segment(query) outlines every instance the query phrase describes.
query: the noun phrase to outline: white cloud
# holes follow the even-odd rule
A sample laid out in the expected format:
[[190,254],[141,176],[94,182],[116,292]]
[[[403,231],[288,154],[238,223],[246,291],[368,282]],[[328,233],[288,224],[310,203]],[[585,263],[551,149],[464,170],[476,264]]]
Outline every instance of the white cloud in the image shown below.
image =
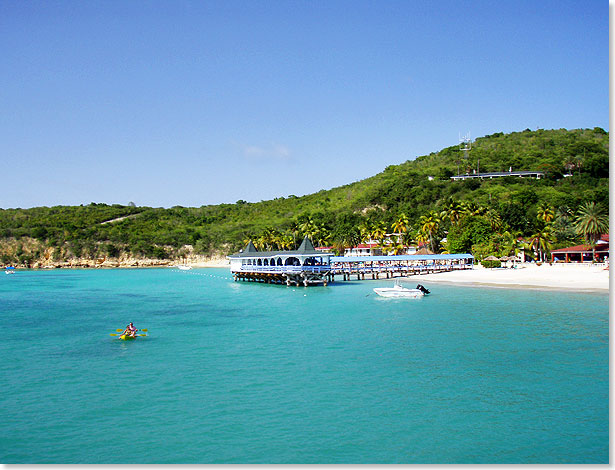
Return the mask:
[[242,147],[244,157],[251,159],[274,160],[291,160],[291,152],[289,148],[283,145],[275,143],[273,143],[267,146],[257,146],[251,145]]

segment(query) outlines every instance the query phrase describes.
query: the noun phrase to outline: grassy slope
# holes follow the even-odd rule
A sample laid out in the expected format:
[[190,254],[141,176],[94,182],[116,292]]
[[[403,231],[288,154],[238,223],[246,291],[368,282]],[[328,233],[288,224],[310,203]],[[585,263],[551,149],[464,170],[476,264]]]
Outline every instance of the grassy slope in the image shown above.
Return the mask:
[[[389,166],[381,173],[358,182],[300,197],[278,198],[257,203],[225,204],[195,208],[174,207],[169,209],[115,205],[63,206],[0,210],[0,238],[6,241],[0,248],[8,246],[8,240],[19,240],[31,237],[39,240],[39,247],[29,251],[43,250],[45,246],[61,246],[67,254],[93,255],[128,250],[146,257],[165,255],[159,248],[163,247],[168,255],[178,255],[177,250],[184,244],[196,245],[202,252],[220,250],[227,253],[241,246],[246,237],[257,235],[267,227],[286,230],[293,219],[309,216],[332,229],[340,215],[354,213],[390,223],[400,212],[406,213],[412,224],[423,214],[433,209],[440,210],[448,199],[471,201],[503,212],[513,203],[527,211],[529,221],[539,202],[547,202],[555,207],[568,206],[574,210],[583,201],[596,201],[608,207],[608,133],[597,129],[523,131],[509,134],[499,133],[476,139],[467,162],[462,158],[458,146],[452,146],[401,164]],[[547,180],[505,178],[481,181],[451,182],[450,176],[465,169],[476,168],[480,160],[480,172],[516,170],[540,170],[547,173]],[[566,171],[565,165],[581,161],[583,166],[574,168],[574,178],[561,178]],[[100,223],[128,215],[136,216],[106,224]]]

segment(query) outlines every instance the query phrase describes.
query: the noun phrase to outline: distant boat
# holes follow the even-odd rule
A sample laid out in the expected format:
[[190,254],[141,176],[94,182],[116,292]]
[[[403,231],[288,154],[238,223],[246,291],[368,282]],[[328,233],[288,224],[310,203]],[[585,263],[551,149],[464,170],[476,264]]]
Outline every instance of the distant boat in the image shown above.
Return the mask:
[[394,287],[386,288],[373,288],[374,292],[380,296],[388,298],[420,298],[429,293],[429,291],[421,285],[418,285],[416,289],[411,289],[403,286],[399,283],[395,283]]
[[15,267],[11,266],[7,266],[6,268],[5,266],[5,274],[15,274]]
[[180,269],[181,270],[191,270],[192,268],[191,266],[187,265],[177,265],[173,267]]

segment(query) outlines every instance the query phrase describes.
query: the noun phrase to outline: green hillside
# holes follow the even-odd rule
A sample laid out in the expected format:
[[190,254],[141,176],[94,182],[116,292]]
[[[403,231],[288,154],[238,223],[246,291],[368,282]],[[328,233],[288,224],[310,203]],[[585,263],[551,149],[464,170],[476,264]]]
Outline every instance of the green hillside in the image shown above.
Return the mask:
[[[300,197],[291,196],[255,203],[238,201],[234,204],[209,205],[196,208],[174,207],[169,209],[100,204],[0,210],[0,262],[27,265],[51,255],[55,261],[83,257],[92,258],[130,256],[143,258],[178,259],[189,252],[214,255],[236,252],[250,237],[263,247],[291,248],[306,233],[317,242],[340,249],[370,237],[395,244],[396,238],[388,239],[384,233],[401,232],[406,243],[426,243],[435,251],[473,251],[479,256],[488,252],[505,252],[518,236],[529,241],[543,232],[536,245],[544,245],[540,251],[582,241],[584,232],[577,230],[584,207],[593,202],[602,222],[608,210],[609,136],[602,128],[569,130],[528,130],[507,134],[497,133],[476,139],[466,160],[457,145],[387,168],[377,175],[358,182]],[[537,170],[545,173],[543,180],[509,177],[484,180],[451,181],[451,176],[460,173],[507,171],[512,170]]]

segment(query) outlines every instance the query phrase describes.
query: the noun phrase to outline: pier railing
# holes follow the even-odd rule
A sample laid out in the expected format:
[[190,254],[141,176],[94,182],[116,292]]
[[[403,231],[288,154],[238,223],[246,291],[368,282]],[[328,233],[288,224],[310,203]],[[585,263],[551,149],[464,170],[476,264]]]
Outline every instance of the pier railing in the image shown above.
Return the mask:
[[324,274],[331,272],[331,266],[326,265],[318,266],[264,266],[242,265],[238,272],[251,273],[277,273],[281,274],[288,273],[300,273],[304,272]]
[[352,264],[347,264],[341,265],[332,265],[332,272],[336,273],[340,272],[360,272],[369,273],[373,272],[410,271],[420,272],[427,271],[448,271],[455,270],[472,269],[473,265],[469,264],[454,265],[448,264],[435,264],[413,265],[397,265],[393,264],[384,266],[368,266]]

